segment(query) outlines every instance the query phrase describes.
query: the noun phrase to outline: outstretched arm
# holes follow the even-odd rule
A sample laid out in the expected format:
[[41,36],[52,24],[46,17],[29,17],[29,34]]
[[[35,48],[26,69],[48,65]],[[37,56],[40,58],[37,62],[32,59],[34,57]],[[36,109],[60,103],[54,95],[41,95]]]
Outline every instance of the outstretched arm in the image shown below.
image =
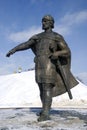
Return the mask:
[[34,39],[31,39],[26,42],[20,44],[9,51],[6,55],[6,57],[11,57],[9,56],[15,53],[15,52],[25,50],[30,48],[34,43],[35,42]]

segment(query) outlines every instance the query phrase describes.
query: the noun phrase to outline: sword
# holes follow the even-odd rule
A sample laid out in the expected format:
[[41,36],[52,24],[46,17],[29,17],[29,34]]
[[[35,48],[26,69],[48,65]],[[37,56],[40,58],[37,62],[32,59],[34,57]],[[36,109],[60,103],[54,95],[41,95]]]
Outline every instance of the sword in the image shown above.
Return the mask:
[[59,60],[58,58],[57,62],[58,68],[60,72],[63,82],[65,86],[65,88],[68,93],[70,99],[74,98],[72,96],[72,94],[68,86],[69,86],[69,85],[65,77],[66,77],[64,73],[63,69]]

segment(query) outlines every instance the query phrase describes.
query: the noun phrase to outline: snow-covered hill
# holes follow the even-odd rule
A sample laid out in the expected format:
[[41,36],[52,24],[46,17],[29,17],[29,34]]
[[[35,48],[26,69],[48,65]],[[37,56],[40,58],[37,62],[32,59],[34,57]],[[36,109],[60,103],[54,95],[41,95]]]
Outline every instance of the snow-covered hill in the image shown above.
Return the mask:
[[[41,104],[39,96],[39,90],[37,84],[35,82],[35,75],[34,71],[27,71],[29,72],[24,72],[20,73],[7,75],[3,76],[0,76],[0,108],[13,107],[24,107],[41,106]],[[77,86],[71,89],[72,94],[73,96],[73,100],[70,100],[67,93],[60,95],[62,96],[58,96],[54,98],[53,99],[53,107],[78,107],[87,108],[87,86],[86,86],[80,82]]]
[[82,73],[78,74],[77,78],[81,80],[86,86],[87,84],[87,72]]

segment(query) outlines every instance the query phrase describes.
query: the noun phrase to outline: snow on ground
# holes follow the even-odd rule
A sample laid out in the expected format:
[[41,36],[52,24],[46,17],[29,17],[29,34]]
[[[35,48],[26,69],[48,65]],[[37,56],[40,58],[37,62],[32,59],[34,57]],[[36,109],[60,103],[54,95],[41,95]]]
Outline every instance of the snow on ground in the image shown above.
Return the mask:
[[[7,75],[3,76],[0,76],[0,108],[18,107],[26,107],[41,106],[41,104],[39,96],[39,92],[38,87],[35,81],[35,72],[33,71],[27,71],[29,72],[24,72],[20,73]],[[71,89],[72,94],[73,96],[73,100],[70,100],[67,93],[61,95],[54,98],[53,99],[53,107],[66,107],[83,108],[87,108],[87,86],[86,86],[80,82],[77,86]]]
[[57,109],[59,108],[55,109],[52,109],[50,113],[51,120],[47,121],[39,122],[37,122],[37,118],[36,113],[40,111],[42,109],[38,108],[28,108],[30,109],[26,108],[28,109],[0,109],[0,130],[87,130],[87,109]]

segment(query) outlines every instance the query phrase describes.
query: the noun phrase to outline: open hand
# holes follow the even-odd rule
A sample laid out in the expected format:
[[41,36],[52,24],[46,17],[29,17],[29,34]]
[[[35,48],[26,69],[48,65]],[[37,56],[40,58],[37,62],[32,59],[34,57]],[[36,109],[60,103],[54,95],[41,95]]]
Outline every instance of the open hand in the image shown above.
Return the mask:
[[6,57],[10,57],[10,55],[11,55],[16,52],[15,51],[14,49],[10,50],[6,55]]
[[6,55],[6,57],[10,57],[11,53],[9,51]]

